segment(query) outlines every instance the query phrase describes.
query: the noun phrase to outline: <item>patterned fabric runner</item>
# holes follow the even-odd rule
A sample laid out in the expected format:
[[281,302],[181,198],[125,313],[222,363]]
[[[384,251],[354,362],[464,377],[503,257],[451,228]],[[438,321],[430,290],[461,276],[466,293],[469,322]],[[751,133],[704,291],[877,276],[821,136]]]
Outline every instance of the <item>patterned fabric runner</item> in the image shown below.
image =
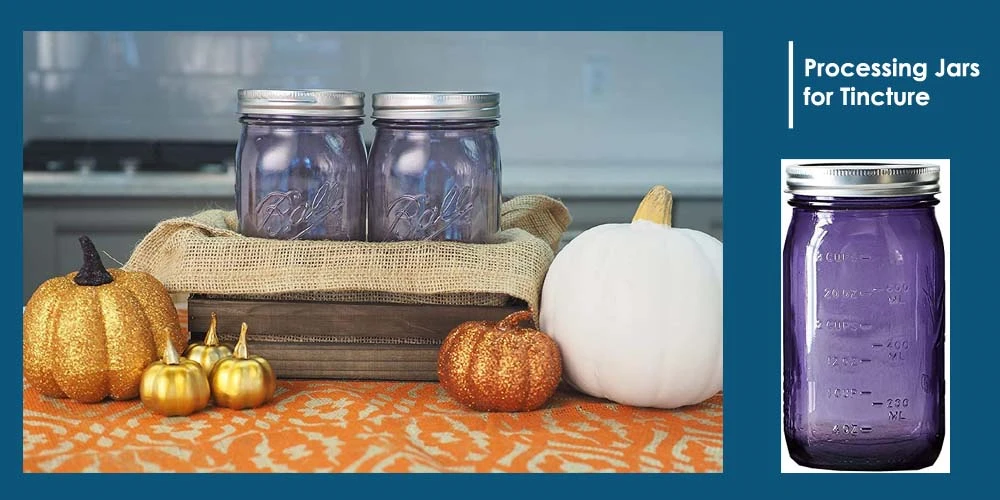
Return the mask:
[[722,394],[694,407],[672,411],[628,407],[562,390],[539,411],[516,414],[487,414],[469,410],[450,399],[437,383],[280,380],[274,401],[260,409],[237,411],[212,407],[188,417],[167,418],[149,413],[138,400],[89,404],[44,398],[25,385],[23,413],[23,471],[28,472],[140,472],[144,471],[265,472],[563,472],[616,471],[645,472],[722,472]]

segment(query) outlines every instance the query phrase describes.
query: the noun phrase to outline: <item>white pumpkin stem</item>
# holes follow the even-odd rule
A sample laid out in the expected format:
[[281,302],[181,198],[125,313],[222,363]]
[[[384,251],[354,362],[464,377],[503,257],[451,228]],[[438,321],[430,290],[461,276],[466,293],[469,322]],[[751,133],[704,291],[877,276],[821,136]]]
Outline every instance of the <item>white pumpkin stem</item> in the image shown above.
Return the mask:
[[205,337],[204,344],[206,346],[217,346],[219,342],[217,334],[217,314],[212,311],[211,316],[210,325]]
[[239,339],[233,351],[233,356],[238,359],[248,359],[247,340],[246,341],[247,328],[247,324],[244,322],[241,327],[241,331]]
[[634,216],[632,222],[636,222],[640,220],[646,220],[658,224],[667,226],[671,226],[672,200],[672,194],[665,186],[659,185],[652,188],[645,196],[641,202]]
[[163,356],[163,362],[169,365],[176,365],[180,364],[180,357],[178,353],[174,347],[172,341],[168,338],[166,342],[166,345]]

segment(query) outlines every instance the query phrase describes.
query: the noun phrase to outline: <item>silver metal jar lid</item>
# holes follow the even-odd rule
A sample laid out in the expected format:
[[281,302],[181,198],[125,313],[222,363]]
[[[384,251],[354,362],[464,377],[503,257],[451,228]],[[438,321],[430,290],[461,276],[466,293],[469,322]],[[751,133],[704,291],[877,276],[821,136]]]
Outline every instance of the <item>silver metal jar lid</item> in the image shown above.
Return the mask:
[[364,93],[353,91],[325,90],[285,90],[263,89],[238,89],[238,113],[243,114],[300,116],[357,118],[364,116]]
[[891,197],[935,194],[940,192],[939,183],[940,168],[936,165],[925,164],[853,163],[811,163],[794,165],[787,167],[787,192],[797,195],[824,197]]
[[499,93],[491,92],[395,92],[391,93],[377,93],[372,95],[373,119],[425,120],[467,119],[476,120],[494,120],[499,118]]

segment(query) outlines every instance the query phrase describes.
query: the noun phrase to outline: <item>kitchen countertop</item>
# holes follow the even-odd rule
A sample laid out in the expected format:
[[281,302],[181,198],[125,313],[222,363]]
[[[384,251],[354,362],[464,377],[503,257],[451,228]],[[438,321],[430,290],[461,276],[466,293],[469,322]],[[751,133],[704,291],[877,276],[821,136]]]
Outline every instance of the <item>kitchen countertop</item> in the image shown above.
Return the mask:
[[[556,197],[630,198],[643,196],[652,185],[665,184],[676,197],[722,198],[722,170],[721,166],[681,167],[647,166],[611,167],[554,165],[544,166],[503,165],[503,191],[506,196],[541,193]],[[234,196],[234,173],[144,173],[128,174],[108,172],[76,173],[24,172],[23,177],[23,197],[166,197],[221,198]]]

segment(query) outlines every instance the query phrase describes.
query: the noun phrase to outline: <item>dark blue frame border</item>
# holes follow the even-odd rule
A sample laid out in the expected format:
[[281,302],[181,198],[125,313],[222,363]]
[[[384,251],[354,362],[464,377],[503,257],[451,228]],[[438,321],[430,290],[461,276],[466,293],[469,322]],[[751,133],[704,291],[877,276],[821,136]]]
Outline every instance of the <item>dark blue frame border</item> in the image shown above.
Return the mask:
[[[724,34],[725,284],[725,434],[723,475],[562,475],[434,476],[302,475],[289,480],[271,475],[228,477],[20,475],[19,410],[7,404],[4,462],[17,481],[11,485],[33,495],[51,493],[162,497],[184,495],[356,495],[445,494],[505,497],[550,491],[557,495],[593,494],[634,495],[649,487],[653,496],[788,494],[843,498],[864,492],[897,496],[946,491],[951,484],[985,482],[995,435],[990,426],[992,367],[998,338],[990,321],[973,330],[991,309],[996,268],[990,261],[991,205],[998,179],[997,145],[998,34],[995,9],[955,2],[926,5],[910,2],[853,5],[829,3],[750,4],[743,2],[656,3],[621,1],[610,4],[565,3],[558,5],[519,1],[490,4],[448,1],[431,3],[253,2],[88,3],[53,1],[22,4],[8,17],[13,29],[5,30],[5,51],[20,68],[22,29],[163,29],[424,30],[428,29],[605,30],[722,30]],[[952,392],[951,475],[782,475],[778,473],[780,368],[775,329],[779,323],[778,208],[775,202],[780,186],[777,165],[782,157],[939,157],[952,159],[952,293],[951,326]],[[930,83],[935,104],[923,110],[797,110],[795,130],[787,130],[787,40],[795,40],[797,49],[830,58],[950,58],[980,62],[984,74],[975,81]],[[21,122],[10,116],[3,134],[7,157],[0,211],[18,214]],[[16,331],[20,272],[9,271],[3,304],[10,333]],[[2,364],[6,389],[20,401],[20,361]],[[23,82],[18,71],[4,79],[11,100],[17,100]],[[11,234],[21,234],[21,219],[13,218],[7,225]],[[19,263],[21,250],[18,237],[9,259]]]

